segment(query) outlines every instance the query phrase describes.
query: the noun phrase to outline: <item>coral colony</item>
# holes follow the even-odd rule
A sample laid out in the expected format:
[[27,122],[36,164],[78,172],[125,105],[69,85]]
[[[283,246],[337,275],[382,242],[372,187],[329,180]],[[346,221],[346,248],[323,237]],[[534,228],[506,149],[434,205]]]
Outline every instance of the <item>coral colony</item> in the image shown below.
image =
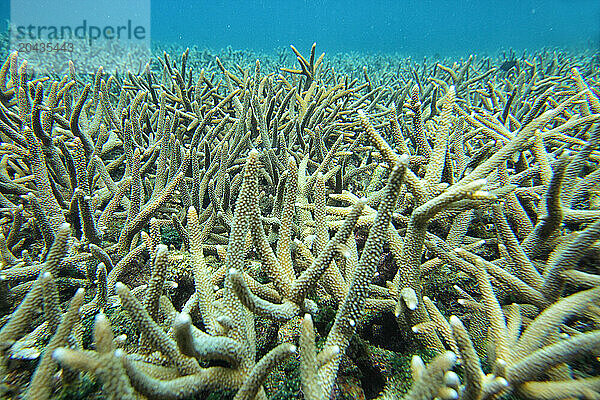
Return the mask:
[[600,75],[597,56],[554,51],[417,62],[394,56],[317,56],[314,44],[307,59],[296,49],[256,60],[256,54],[225,49],[218,58],[208,51],[171,49],[135,73],[99,69],[92,75],[78,74],[73,63],[64,74],[32,73],[23,54],[10,53],[0,70],[0,397],[12,399],[402,399],[600,399],[600,185]]

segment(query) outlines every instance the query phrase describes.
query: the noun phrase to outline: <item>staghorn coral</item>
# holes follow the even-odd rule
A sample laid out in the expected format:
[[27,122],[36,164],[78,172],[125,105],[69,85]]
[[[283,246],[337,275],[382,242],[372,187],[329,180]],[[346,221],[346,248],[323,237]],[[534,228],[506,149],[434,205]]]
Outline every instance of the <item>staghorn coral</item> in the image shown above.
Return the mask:
[[[77,76],[74,65],[65,76],[32,77],[19,54],[9,54],[0,71],[0,229],[0,339],[4,392],[8,397],[45,398],[64,395],[91,376],[102,384],[92,389],[109,398],[201,398],[229,391],[237,399],[290,397],[320,399],[343,396],[344,390],[373,393],[347,383],[379,363],[385,354],[412,356],[413,387],[404,394],[388,366],[381,368],[389,382],[380,398],[485,400],[510,393],[526,398],[598,398],[598,287],[597,249],[599,214],[597,206],[600,118],[597,74],[588,55],[542,52],[523,56],[505,69],[506,57],[479,57],[428,64],[390,56],[316,56],[314,44],[308,61],[292,46],[299,68],[289,68],[284,53],[279,60],[227,49],[218,57],[194,47],[175,59],[165,53],[137,73],[112,75],[100,67],[90,76]],[[429,352],[435,356],[427,367],[419,355]],[[382,270],[390,281],[372,279]],[[357,72],[354,67],[359,60],[369,67]],[[20,362],[35,365],[33,376]],[[58,367],[63,368],[57,382],[51,379]],[[348,351],[362,345],[366,351]]]

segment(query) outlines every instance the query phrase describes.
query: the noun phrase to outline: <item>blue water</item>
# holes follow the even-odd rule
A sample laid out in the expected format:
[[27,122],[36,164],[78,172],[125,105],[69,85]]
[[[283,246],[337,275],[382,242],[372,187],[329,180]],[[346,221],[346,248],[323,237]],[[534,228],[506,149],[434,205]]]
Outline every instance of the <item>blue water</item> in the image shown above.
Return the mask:
[[415,55],[432,54],[453,55],[474,52],[488,51],[492,52],[502,48],[537,49],[550,46],[600,48],[600,0],[561,0],[539,1],[530,0],[482,1],[471,0],[455,1],[430,0],[364,1],[351,0],[315,1],[207,1],[157,0],[152,2],[152,39],[173,41],[188,45],[193,44],[217,48],[227,46],[268,50],[293,43],[300,48],[307,48],[316,40],[320,51],[333,52],[344,51],[397,52]]
[[[185,46],[194,45],[216,49],[228,46],[238,49],[250,49],[267,51],[294,44],[305,52],[313,42],[318,42],[318,50],[330,53],[351,51],[392,52],[416,56],[427,55],[464,55],[473,52],[494,52],[500,49],[539,49],[543,47],[586,48],[597,51],[600,47],[600,0],[561,0],[539,1],[533,0],[479,1],[473,0],[451,1],[435,0],[359,1],[355,0],[309,1],[293,1],[153,0],[151,4],[152,18],[152,39],[163,42],[175,42]],[[7,19],[9,14],[9,0],[0,0],[0,18]]]

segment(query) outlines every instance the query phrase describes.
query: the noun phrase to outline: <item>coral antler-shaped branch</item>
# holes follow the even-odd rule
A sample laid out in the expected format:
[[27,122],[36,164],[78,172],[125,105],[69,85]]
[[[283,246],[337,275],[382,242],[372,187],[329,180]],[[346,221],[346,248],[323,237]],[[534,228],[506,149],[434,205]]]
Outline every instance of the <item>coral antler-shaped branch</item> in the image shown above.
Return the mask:
[[309,61],[307,61],[293,45],[289,45],[296,56],[302,70],[291,69],[287,68],[280,68],[282,71],[294,74],[304,75],[306,78],[304,85],[304,90],[307,90],[315,79],[318,69],[321,64],[324,57],[325,53],[321,54],[315,62],[315,57],[316,43],[313,43],[311,50]]

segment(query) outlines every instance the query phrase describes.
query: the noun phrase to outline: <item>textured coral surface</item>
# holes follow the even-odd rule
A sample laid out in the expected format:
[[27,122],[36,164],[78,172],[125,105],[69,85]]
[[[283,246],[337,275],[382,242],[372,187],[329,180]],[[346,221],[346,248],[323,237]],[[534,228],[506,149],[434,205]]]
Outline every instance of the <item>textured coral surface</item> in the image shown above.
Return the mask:
[[8,54],[0,71],[0,399],[413,399],[600,399],[600,241],[600,68],[598,56],[557,50],[417,62],[391,55],[319,55],[314,44],[307,54],[293,47],[275,57],[228,49],[217,55],[205,50],[168,47],[139,71],[105,71],[99,58],[96,74],[78,74],[73,63],[62,76],[28,68],[25,54]]

